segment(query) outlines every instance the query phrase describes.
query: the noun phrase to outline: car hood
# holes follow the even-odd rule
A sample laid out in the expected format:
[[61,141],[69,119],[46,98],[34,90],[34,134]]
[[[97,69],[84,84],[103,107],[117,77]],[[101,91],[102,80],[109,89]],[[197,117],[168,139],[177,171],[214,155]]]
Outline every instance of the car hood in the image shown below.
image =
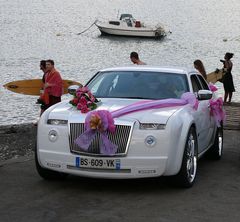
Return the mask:
[[[181,105],[177,107],[170,107],[166,108],[152,109],[141,111],[133,112],[129,114],[121,116],[115,119],[115,122],[121,121],[133,122],[138,121],[142,123],[157,123],[166,124],[168,120],[177,110],[181,109]],[[55,106],[56,107],[50,111],[48,118],[51,119],[62,119],[67,120],[71,123],[81,123],[85,121],[86,114],[83,114],[68,102],[64,101]],[[141,100],[131,99],[114,99],[112,98],[108,99],[104,98],[106,99],[101,99],[96,110],[107,110],[111,112],[137,102]]]

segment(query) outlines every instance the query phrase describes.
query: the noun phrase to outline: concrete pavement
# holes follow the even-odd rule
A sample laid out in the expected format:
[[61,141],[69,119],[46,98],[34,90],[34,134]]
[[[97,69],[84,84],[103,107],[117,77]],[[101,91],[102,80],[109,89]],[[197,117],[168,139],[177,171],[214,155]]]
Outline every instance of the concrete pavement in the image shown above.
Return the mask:
[[204,158],[199,161],[199,169],[196,183],[191,189],[180,189],[174,188],[168,185],[164,178],[159,178],[139,180],[104,180],[84,178],[71,176],[67,180],[51,182],[43,180],[36,172],[34,162],[32,155],[27,156],[2,162],[0,169],[0,221],[6,222],[11,221],[42,221],[46,222],[51,221],[115,221],[159,221],[163,222],[174,221],[187,221],[191,222],[200,221],[220,221],[236,222],[240,220],[240,143],[240,131],[225,130],[224,135],[224,155],[221,161],[214,161]]

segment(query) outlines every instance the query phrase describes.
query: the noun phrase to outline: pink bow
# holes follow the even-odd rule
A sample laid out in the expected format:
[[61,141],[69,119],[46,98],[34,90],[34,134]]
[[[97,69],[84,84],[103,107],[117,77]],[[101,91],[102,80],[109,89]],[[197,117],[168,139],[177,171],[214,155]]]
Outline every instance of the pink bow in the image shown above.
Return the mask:
[[214,99],[210,100],[210,113],[213,117],[214,116],[217,126],[219,127],[221,126],[221,122],[224,122],[226,118],[226,114],[223,108],[223,101],[221,97],[217,99]]

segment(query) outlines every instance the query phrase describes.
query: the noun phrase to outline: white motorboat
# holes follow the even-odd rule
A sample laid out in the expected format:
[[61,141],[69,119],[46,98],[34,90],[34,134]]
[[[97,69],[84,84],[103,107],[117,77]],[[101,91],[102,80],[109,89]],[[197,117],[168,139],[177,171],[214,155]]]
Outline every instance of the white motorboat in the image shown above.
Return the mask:
[[107,22],[102,22],[98,21],[94,24],[98,27],[102,34],[107,35],[105,34],[112,35],[124,36],[141,37],[155,37],[153,38],[159,37],[163,37],[167,34],[166,33],[162,25],[157,25],[154,27],[145,26],[141,21],[134,19],[132,15],[130,14],[122,14],[118,20],[111,20]]

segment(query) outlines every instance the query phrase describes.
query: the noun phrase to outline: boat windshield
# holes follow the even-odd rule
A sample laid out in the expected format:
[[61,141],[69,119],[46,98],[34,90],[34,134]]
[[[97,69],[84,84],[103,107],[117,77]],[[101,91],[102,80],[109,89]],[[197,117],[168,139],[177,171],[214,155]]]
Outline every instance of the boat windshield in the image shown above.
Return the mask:
[[125,18],[124,20],[127,24],[128,27],[132,27],[133,26],[132,21],[130,18]]
[[121,14],[120,19],[121,20],[123,20],[125,18],[132,18],[134,17],[130,14]]
[[180,98],[183,93],[189,91],[187,76],[183,74],[169,73],[158,72],[142,71],[112,71],[110,72],[99,72],[87,85],[94,95],[98,98],[112,98],[147,99],[157,99],[176,98]]

